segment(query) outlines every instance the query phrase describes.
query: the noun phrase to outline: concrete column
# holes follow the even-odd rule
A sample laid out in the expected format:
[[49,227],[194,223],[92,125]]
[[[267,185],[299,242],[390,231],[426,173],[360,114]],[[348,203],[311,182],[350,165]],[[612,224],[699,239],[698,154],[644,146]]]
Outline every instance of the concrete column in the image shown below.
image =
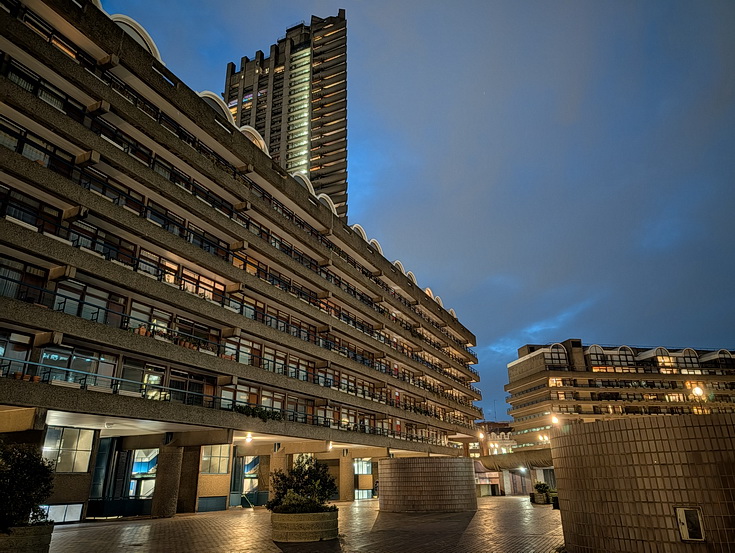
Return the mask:
[[350,501],[354,500],[355,494],[353,460],[349,454],[346,456],[341,456],[339,459],[339,499],[342,501]]
[[171,517],[176,514],[183,456],[183,447],[171,446],[166,445],[159,448],[159,452],[157,468],[156,483],[152,501],[151,514],[154,517]]

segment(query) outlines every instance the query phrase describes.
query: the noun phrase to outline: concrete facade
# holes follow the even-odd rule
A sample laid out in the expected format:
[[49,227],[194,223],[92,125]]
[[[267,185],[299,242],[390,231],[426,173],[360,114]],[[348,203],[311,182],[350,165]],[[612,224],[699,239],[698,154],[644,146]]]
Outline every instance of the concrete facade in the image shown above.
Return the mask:
[[588,422],[632,416],[726,413],[735,413],[735,353],[726,349],[708,350],[689,348],[644,347],[584,345],[580,339],[570,339],[560,343],[541,345],[529,344],[518,349],[518,359],[508,365],[509,382],[504,389],[511,394],[508,399],[516,444],[514,451],[530,449],[548,449],[550,432],[555,423]]
[[317,194],[326,193],[334,205],[338,215],[346,220],[347,214],[347,76],[346,68],[347,26],[344,10],[339,10],[338,15],[324,18],[313,16],[308,26],[303,23],[287,29],[285,36],[271,46],[268,58],[259,50],[253,59],[242,57],[238,72],[234,63],[228,64],[225,82],[225,99],[237,125],[251,127],[259,133],[273,160],[289,173],[307,175]]
[[[166,68],[144,29],[133,22],[121,28],[91,0],[10,1],[1,11],[0,130],[0,434],[6,440],[35,443],[57,461],[57,486],[48,506],[59,522],[153,512],[158,516],[235,506],[245,483],[267,492],[269,471],[288,468],[296,454],[311,453],[338,472],[341,498],[351,499],[370,479],[352,472],[353,463],[403,455],[460,455],[477,431],[473,420],[481,419],[473,333],[339,216],[328,204],[255,144],[219,98],[195,93]],[[335,37],[345,35],[339,22],[324,20],[313,28],[335,25]],[[332,73],[315,59],[310,67],[325,79]],[[234,468],[250,467],[247,481]]]
[[551,447],[556,474],[566,549],[570,553],[647,553],[730,552],[735,541],[735,414],[708,414],[661,417],[635,417],[584,424],[566,424],[553,433]]

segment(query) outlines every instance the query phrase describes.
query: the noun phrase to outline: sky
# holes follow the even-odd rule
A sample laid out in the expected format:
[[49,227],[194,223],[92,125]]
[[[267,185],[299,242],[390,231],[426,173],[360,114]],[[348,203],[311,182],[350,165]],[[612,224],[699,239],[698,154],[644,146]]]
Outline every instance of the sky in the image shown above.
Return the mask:
[[346,9],[348,28],[348,217],[379,242],[387,258],[414,272],[421,287],[430,287],[476,336],[485,418],[506,421],[507,364],[517,358],[517,349],[526,343],[545,344],[578,337],[586,344],[735,349],[735,1],[644,1],[348,0],[209,0],[102,0],[106,12],[127,14],[146,27],[168,67],[193,90],[223,92],[227,63],[269,48],[290,26]]

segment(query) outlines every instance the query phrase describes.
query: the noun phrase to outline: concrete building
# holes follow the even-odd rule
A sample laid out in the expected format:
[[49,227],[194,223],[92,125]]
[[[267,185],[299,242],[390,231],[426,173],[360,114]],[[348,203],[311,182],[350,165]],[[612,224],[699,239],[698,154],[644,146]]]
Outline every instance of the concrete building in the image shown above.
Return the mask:
[[513,416],[514,437],[517,443],[514,451],[547,449],[553,425],[578,421],[587,422],[631,416],[715,413],[735,413],[735,364],[732,351],[726,349],[712,350],[681,348],[584,345],[580,339],[570,339],[560,343],[544,345],[526,345],[518,350],[518,359],[508,365],[509,383],[505,386],[511,406],[508,412]]
[[0,437],[8,441],[37,443],[56,464],[56,485],[48,506],[55,521],[149,513],[160,516],[238,506],[244,493],[249,501],[261,501],[271,470],[287,467],[294,455],[311,454],[328,463],[339,484],[341,500],[372,496],[378,459],[405,456],[462,456],[477,434],[479,389],[472,335],[399,261],[391,263],[359,225],[348,227],[328,196],[316,193],[307,178],[292,176],[270,157],[259,133],[236,123],[223,99],[210,92],[195,93],[166,68],[150,35],[131,18],[108,15],[90,0],[0,0],[0,286]]
[[237,125],[253,128],[262,136],[273,160],[288,172],[307,175],[317,193],[325,193],[329,195],[340,217],[347,217],[347,88],[346,57],[347,43],[345,11],[339,10],[338,15],[325,18],[313,16],[308,27],[303,22],[288,29],[284,37],[270,47],[269,57],[264,57],[263,51],[257,51],[254,58],[243,57],[238,71],[233,63],[228,64],[225,82],[224,97]]

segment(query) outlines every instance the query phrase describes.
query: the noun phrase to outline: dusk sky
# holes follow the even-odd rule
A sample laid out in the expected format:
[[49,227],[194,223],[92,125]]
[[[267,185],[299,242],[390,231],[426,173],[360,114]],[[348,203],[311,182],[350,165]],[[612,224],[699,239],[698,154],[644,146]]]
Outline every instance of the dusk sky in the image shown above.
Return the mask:
[[265,51],[290,27],[315,15],[326,17],[345,7],[348,25],[348,140],[349,224],[360,223],[381,245],[387,258],[414,272],[421,287],[430,287],[476,336],[485,418],[506,420],[507,367],[521,345],[579,338],[585,343],[735,349],[735,1],[543,1],[339,0],[287,1],[102,0],[106,12],[127,14],[143,25],[155,41],[168,68],[194,90],[223,92],[226,64]]

